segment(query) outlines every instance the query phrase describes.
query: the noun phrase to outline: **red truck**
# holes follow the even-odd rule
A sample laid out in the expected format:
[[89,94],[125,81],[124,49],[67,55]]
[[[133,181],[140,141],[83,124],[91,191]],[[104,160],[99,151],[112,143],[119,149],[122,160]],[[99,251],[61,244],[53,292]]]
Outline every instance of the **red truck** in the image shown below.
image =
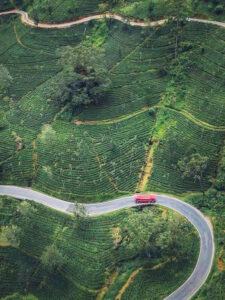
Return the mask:
[[135,198],[135,202],[138,203],[156,203],[156,196],[151,194],[147,195],[136,195]]

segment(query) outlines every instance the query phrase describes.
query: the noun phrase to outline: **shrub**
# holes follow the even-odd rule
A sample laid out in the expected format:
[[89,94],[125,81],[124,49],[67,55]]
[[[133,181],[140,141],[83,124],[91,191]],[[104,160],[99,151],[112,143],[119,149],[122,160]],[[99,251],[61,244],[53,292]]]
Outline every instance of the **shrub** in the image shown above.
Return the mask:
[[148,112],[150,116],[154,116],[156,112],[155,108],[150,108],[148,111]]
[[224,12],[224,6],[221,4],[220,4],[216,6],[214,10],[214,12],[218,15],[225,13]]

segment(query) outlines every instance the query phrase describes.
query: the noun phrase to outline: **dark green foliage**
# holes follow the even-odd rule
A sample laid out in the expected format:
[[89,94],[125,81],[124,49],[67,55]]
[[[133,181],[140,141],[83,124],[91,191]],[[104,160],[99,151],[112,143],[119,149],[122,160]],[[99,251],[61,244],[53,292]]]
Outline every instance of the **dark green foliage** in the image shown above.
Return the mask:
[[58,269],[62,268],[63,265],[65,260],[62,254],[54,244],[53,245],[47,246],[44,250],[40,258],[41,263],[46,270],[50,272],[56,271]]
[[191,241],[191,237],[189,235],[190,241],[185,240],[186,246],[183,243],[183,235],[187,236],[191,226],[180,217],[171,213],[167,213],[167,218],[160,218],[154,210],[144,209],[140,212],[132,213],[128,216],[125,226],[122,228],[122,232],[121,234],[123,238],[122,246],[126,248],[126,250],[134,254],[139,253],[149,258],[163,256],[161,257],[166,257],[178,259],[183,257],[188,258],[189,253],[187,245],[190,245]]
[[178,161],[178,164],[177,164],[180,170],[183,174],[182,176],[185,177],[189,177],[193,179],[195,181],[199,181],[200,183],[205,173],[207,168],[208,160],[209,160],[207,156],[202,156],[198,153],[194,153],[188,157],[184,157],[182,160]]
[[63,71],[59,82],[55,84],[55,92],[53,95],[53,99],[62,103],[60,104],[70,103],[72,107],[75,107],[92,103],[99,103],[103,101],[106,93],[110,87],[110,81],[104,61],[105,57],[105,53],[102,49],[88,44],[84,46],[81,44],[74,48],[68,46],[59,50],[57,53],[61,57],[59,62],[63,68]]

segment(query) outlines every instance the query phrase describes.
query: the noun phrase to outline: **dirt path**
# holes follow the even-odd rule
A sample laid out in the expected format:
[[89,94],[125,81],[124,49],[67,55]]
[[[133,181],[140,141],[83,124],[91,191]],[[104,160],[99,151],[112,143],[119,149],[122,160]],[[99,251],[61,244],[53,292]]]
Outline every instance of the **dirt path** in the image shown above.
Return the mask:
[[168,109],[174,111],[183,115],[190,120],[196,124],[205,128],[209,130],[217,131],[221,132],[225,132],[225,127],[223,126],[216,126],[208,123],[204,121],[198,119],[190,113],[188,111],[184,110],[179,111],[179,110],[174,109],[166,107],[166,109]]

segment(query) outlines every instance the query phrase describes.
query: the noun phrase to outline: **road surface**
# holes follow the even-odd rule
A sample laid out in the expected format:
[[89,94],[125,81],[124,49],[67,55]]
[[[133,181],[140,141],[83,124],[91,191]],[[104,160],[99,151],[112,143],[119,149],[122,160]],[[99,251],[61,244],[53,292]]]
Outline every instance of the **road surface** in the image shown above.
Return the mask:
[[[214,237],[211,225],[201,212],[192,206],[175,198],[163,195],[157,195],[157,204],[172,209],[176,211],[188,219],[198,231],[200,238],[200,251],[198,260],[194,270],[190,277],[185,281],[186,282],[165,299],[168,300],[186,300],[191,298],[200,288],[206,280],[210,272],[212,266],[214,255]],[[74,204],[70,202],[64,201],[33,190],[28,188],[24,188],[13,186],[0,185],[0,195],[11,196],[20,199],[32,200],[62,212],[72,214],[74,209]],[[91,216],[103,214],[124,208],[132,207],[137,205],[134,200],[134,195],[101,203],[89,204],[84,204],[87,212]]]
[[[50,23],[43,23],[41,22],[37,24],[29,17],[27,12],[15,9],[8,11],[0,12],[0,16],[5,15],[13,14],[17,14],[21,15],[22,22],[29,26],[48,29],[59,29],[66,28],[88,22],[92,20],[108,18],[118,20],[124,23],[128,24],[132,26],[147,27],[152,27],[165,24],[167,21],[167,19],[164,19],[156,21],[148,21],[150,22],[142,21],[136,21],[132,19],[126,18],[117,14],[110,13],[106,13],[98,14],[87,16],[81,18],[77,18],[77,20],[60,23],[56,24],[54,23],[48,24]],[[186,19],[190,22],[195,22],[209,24],[214,25],[225,28],[225,23],[221,22],[202,19],[196,18],[188,18]]]

